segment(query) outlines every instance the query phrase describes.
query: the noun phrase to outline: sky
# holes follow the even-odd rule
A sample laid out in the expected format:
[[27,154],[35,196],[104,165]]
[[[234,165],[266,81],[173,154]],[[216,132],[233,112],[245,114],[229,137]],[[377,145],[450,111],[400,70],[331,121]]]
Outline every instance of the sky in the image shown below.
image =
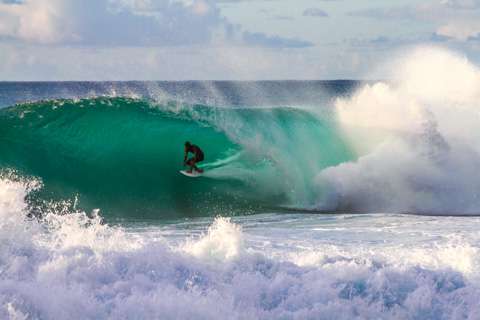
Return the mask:
[[127,80],[198,80],[365,79],[382,77],[380,65],[399,53],[417,46],[437,46],[451,49],[478,63],[480,59],[480,0],[200,0],[0,0],[0,81]]

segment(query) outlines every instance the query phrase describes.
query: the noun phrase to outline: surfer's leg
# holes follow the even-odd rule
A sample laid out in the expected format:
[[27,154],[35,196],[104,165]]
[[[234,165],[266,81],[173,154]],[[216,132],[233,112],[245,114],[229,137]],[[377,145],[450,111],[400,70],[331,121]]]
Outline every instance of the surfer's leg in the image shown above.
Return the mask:
[[195,167],[195,162],[194,158],[189,159],[186,163],[187,165],[188,166],[191,168],[186,172],[191,173],[192,173]]
[[195,161],[193,161],[191,169],[192,171],[195,170],[197,172],[202,173],[203,171],[203,170],[198,168],[196,165]]
[[199,173],[203,173],[203,170],[197,167],[196,164],[197,163],[202,161],[204,159],[199,159],[195,158],[194,161],[194,169]]

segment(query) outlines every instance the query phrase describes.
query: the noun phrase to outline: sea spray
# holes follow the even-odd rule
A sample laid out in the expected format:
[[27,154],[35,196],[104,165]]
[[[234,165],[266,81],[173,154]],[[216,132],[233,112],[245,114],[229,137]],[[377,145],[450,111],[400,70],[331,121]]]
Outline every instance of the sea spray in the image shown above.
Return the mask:
[[195,256],[210,260],[214,262],[233,259],[241,255],[244,249],[241,228],[231,222],[230,218],[217,217],[209,228],[207,234],[200,239],[186,244],[185,251]]
[[318,205],[324,208],[382,212],[403,212],[433,214],[480,214],[479,180],[477,174],[480,163],[480,149],[478,129],[480,122],[478,115],[480,91],[480,70],[464,58],[445,50],[436,48],[420,48],[394,62],[392,81],[388,83],[382,82],[364,86],[349,99],[338,99],[336,105],[339,123],[350,138],[351,143],[360,155],[359,159],[326,169],[319,173],[317,179],[320,186],[328,186],[327,196]]

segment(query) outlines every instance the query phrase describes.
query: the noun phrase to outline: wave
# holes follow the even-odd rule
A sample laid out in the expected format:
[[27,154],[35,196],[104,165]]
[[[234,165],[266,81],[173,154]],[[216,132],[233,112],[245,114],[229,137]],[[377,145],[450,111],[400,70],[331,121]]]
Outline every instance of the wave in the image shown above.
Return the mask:
[[[320,114],[311,111],[291,108],[221,108],[202,105],[187,105],[174,102],[160,104],[140,99],[100,97],[91,99],[69,100],[51,100],[18,105],[0,110],[0,165],[26,175],[40,178],[44,187],[36,193],[38,198],[58,200],[78,197],[76,204],[85,209],[101,208],[104,214],[128,218],[173,217],[234,212],[239,207],[243,211],[285,206],[306,208],[315,204],[317,197],[314,174],[325,168],[352,159],[352,153],[339,132],[333,117],[327,113]],[[206,161],[202,165],[207,171],[202,179],[189,179],[179,174],[183,159],[183,143],[188,140],[199,145],[205,151]]]
[[[76,100],[52,100],[20,105],[0,110],[0,166],[41,180],[44,185],[32,199],[79,199],[73,203],[88,211],[100,207],[106,215],[127,218],[166,218],[255,212],[273,209],[325,212],[392,212],[426,214],[476,215],[480,213],[480,180],[476,177],[480,162],[480,144],[478,108],[480,99],[480,69],[465,58],[440,48],[420,48],[393,61],[391,80],[368,83],[351,95],[337,98],[332,105],[311,109],[287,107],[235,107],[223,108],[205,105],[190,105],[177,102],[163,103],[131,98],[95,98]],[[201,179],[191,179],[181,176],[183,144],[186,140],[196,143],[206,151],[205,174]]]

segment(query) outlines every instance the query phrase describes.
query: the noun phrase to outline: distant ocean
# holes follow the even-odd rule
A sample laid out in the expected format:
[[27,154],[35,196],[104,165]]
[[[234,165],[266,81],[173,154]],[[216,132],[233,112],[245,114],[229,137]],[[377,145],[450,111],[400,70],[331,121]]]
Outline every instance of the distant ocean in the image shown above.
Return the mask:
[[[480,229],[480,180],[477,175],[480,162],[479,78],[464,78],[468,72],[480,74],[474,65],[463,65],[452,57],[450,77],[425,80],[415,73],[393,82],[378,81],[140,82],[80,82],[0,83],[0,319],[476,319],[480,313],[479,259]],[[193,179],[181,175],[184,142],[189,140],[205,151],[204,176]]]

